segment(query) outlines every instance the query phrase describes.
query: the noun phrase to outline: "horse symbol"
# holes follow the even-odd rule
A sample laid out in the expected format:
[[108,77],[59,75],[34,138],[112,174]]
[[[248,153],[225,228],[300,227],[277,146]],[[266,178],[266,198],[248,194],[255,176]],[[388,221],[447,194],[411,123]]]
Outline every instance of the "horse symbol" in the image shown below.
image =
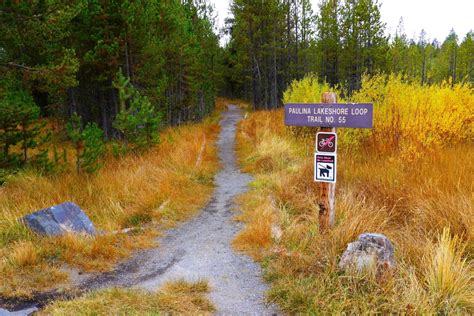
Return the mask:
[[327,165],[325,166],[320,164],[319,167],[319,176],[322,177],[328,178],[329,176],[330,170],[333,168],[329,165]]

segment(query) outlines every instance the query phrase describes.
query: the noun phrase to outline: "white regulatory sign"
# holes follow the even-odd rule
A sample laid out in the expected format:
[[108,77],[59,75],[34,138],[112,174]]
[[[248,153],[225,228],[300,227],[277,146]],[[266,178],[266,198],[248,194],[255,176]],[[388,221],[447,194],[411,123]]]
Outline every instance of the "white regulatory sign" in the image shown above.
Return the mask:
[[315,153],[314,158],[314,181],[318,182],[322,182],[335,183],[336,181],[336,154],[323,154]]

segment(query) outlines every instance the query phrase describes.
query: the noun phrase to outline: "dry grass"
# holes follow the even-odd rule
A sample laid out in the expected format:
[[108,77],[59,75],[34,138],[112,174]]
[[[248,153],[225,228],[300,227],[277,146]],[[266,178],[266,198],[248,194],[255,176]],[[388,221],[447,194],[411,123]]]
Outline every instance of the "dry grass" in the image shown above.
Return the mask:
[[[234,242],[235,247],[261,260],[272,286],[268,298],[277,302],[284,311],[291,313],[333,314],[338,313],[469,313],[473,313],[474,195],[474,146],[465,143],[428,155],[422,155],[417,161],[398,159],[391,154],[383,155],[376,151],[365,152],[340,146],[338,159],[337,214],[335,227],[327,234],[320,233],[318,225],[318,188],[312,179],[313,172],[312,159],[314,138],[301,137],[297,130],[283,127],[283,114],[281,110],[272,112],[255,112],[240,123],[237,139],[240,161],[244,169],[256,175],[251,190],[239,199],[243,212],[238,217],[247,225]],[[363,232],[378,232],[387,235],[396,246],[397,269],[393,275],[379,280],[370,275],[343,274],[337,269],[338,260],[348,243]],[[281,239],[271,240],[270,225],[280,226],[282,233]]]
[[253,208],[252,206],[244,203],[239,203],[246,206],[236,218],[236,220],[244,222],[247,224],[237,235],[233,241],[233,246],[238,250],[243,251],[251,255],[256,259],[261,259],[262,249],[268,249],[272,243],[271,237],[272,214],[269,210],[268,204],[271,203],[270,198],[265,201],[260,201],[260,197],[255,197],[260,203]]
[[225,110],[229,104],[235,105],[243,109],[250,109],[250,104],[247,102],[240,99],[232,99],[220,97],[219,97],[217,98],[216,99],[215,106],[215,110],[219,113]]
[[140,290],[116,289],[110,289],[98,291],[90,293],[83,297],[72,301],[58,301],[46,307],[39,315],[152,315],[168,314],[207,315],[214,311],[212,303],[207,299],[206,295],[209,291],[209,287],[206,281],[200,281],[193,283],[189,283],[183,280],[167,283],[158,292],[148,292]]
[[[153,237],[157,235],[156,227],[166,228],[191,217],[206,203],[213,189],[213,176],[218,168],[217,156],[214,144],[218,131],[215,117],[203,123],[167,129],[161,133],[161,144],[140,156],[131,154],[121,159],[107,157],[105,167],[95,176],[78,175],[72,170],[53,177],[45,177],[28,170],[11,178],[8,183],[0,188],[0,269],[0,296],[27,296],[66,281],[67,276],[58,269],[65,263],[86,271],[103,271],[111,269],[118,261],[127,257],[133,250],[154,246]],[[104,234],[94,238],[70,235],[59,238],[46,238],[35,235],[26,229],[19,219],[30,212],[66,201],[71,201],[79,205]],[[106,234],[111,231],[136,227],[132,234]]]
[[431,305],[437,310],[448,312],[460,306],[473,309],[474,307],[474,278],[472,268],[467,261],[467,259],[463,258],[465,245],[457,235],[451,237],[450,232],[447,228],[441,235],[437,243],[433,245],[429,245],[427,260],[428,269],[425,271],[424,275],[428,293],[432,296]]

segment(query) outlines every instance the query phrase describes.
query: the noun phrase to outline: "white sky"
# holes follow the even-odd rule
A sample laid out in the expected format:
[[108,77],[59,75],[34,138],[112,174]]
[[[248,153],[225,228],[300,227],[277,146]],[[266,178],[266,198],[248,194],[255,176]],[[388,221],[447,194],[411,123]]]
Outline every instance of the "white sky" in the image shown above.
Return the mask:
[[[382,19],[387,25],[387,33],[394,34],[399,23],[400,17],[403,17],[405,32],[409,38],[413,38],[418,39],[420,33],[423,28],[426,32],[430,40],[436,39],[441,42],[446,38],[453,27],[460,41],[463,39],[469,30],[474,30],[474,0],[378,0],[382,4],[381,9]],[[215,5],[218,16],[219,26],[224,26],[224,20],[229,14],[229,6],[230,0],[209,0]],[[320,0],[311,0],[314,12],[316,13]]]

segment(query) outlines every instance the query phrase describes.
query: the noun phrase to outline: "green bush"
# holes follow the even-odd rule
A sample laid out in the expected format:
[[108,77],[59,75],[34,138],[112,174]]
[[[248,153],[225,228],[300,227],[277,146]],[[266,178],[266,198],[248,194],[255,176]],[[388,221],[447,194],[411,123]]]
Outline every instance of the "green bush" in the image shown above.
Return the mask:
[[103,165],[101,159],[105,152],[105,144],[103,131],[98,127],[96,123],[88,123],[84,129],[82,129],[81,118],[75,112],[71,117],[70,121],[66,124],[66,129],[68,136],[75,146],[76,152],[76,166],[77,172],[83,171],[92,174],[96,173]]

